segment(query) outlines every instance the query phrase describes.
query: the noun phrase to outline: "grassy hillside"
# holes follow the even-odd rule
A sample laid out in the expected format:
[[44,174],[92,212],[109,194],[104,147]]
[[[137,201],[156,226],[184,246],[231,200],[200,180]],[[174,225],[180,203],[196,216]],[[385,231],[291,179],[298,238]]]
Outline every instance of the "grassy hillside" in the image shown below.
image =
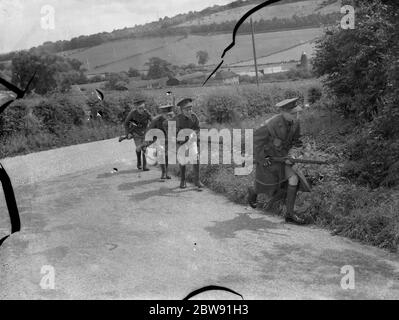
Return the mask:
[[[263,8],[251,16],[255,22],[256,21],[262,19],[268,20],[275,18],[289,18],[295,15],[298,16],[305,16],[314,13],[327,14],[335,12],[340,12],[340,1],[336,1],[336,2],[323,7],[324,0],[310,0],[304,1],[271,6]],[[244,6],[208,15],[204,17],[199,18],[177,25],[182,27],[187,26],[212,24],[213,23],[221,23],[226,21],[237,20],[249,10],[255,6],[255,4]]]
[[[293,59],[298,60],[302,53],[305,51],[309,58],[314,55],[315,49],[314,41],[310,41],[303,44],[300,44],[286,50],[281,51],[263,56],[258,54],[257,61],[258,65],[276,63],[283,62],[287,62],[293,60]],[[238,67],[251,65],[251,67],[254,63],[253,59],[248,60],[236,63],[229,65],[233,67]]]
[[[115,72],[126,71],[131,67],[143,70],[147,61],[152,57],[159,57],[168,61],[173,64],[178,65],[193,63],[197,63],[196,52],[200,50],[206,50],[209,54],[209,59],[208,64],[212,65],[219,63],[221,54],[223,50],[231,41],[231,34],[218,34],[205,36],[191,35],[185,38],[179,37],[152,38],[146,39],[134,39],[112,42],[84,50],[76,51],[69,55],[70,58],[75,58],[83,62],[89,73],[94,74],[109,72]],[[285,31],[257,34],[257,53],[260,58],[292,47],[314,39],[323,33],[321,28],[311,28],[308,29]],[[231,64],[252,59],[252,48],[251,37],[248,35],[241,35],[237,37],[236,46],[225,56],[225,64]],[[301,52],[290,50],[289,56],[285,55],[283,60],[299,60]]]

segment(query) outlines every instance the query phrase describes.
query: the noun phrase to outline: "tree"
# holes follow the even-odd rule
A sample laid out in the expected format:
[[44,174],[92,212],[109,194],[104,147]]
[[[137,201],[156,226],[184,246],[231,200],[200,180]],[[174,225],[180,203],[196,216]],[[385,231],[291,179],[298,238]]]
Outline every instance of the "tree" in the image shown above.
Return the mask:
[[30,51],[20,51],[15,54],[12,60],[12,65],[11,69],[12,75],[12,82],[20,88],[25,88],[34,73],[36,72],[36,76],[29,87],[29,91],[35,90],[36,93],[41,94],[45,94],[48,92],[54,91],[58,88],[62,91],[67,91],[73,83],[82,83],[87,81],[83,72],[80,68],[82,64],[77,60],[70,60],[56,55],[45,53],[38,54]]
[[383,110],[382,99],[389,89],[388,70],[398,58],[397,45],[399,32],[398,28],[397,9],[393,8],[396,4],[388,5],[384,4],[379,0],[374,0],[366,2],[357,1],[356,16],[356,25],[354,29],[345,30],[338,26],[329,30],[316,44],[317,49],[313,64],[316,75],[326,77],[324,82],[331,92],[338,97],[340,102],[338,108],[347,116],[370,121]]
[[309,69],[308,68],[308,58],[305,52],[303,52],[300,59],[300,67],[305,70]]
[[324,84],[332,94],[337,103],[331,103],[331,108],[334,108],[360,124],[356,129],[356,134],[349,137],[346,147],[346,154],[349,160],[341,171],[343,175],[359,183],[366,184],[371,187],[398,185],[399,181],[399,112],[399,25],[398,12],[399,6],[397,1],[385,0],[356,1],[356,23],[354,29],[344,30],[338,26],[327,31],[326,35],[318,41],[316,55],[313,61],[313,67],[317,74],[324,77]]
[[164,77],[168,77],[173,75],[173,72],[171,71],[172,65],[168,62],[167,61],[157,57],[152,57],[145,65],[149,67],[148,73],[147,74],[147,78],[150,79],[158,79]]
[[198,64],[203,65],[207,64],[206,63],[209,59],[209,55],[207,51],[206,51],[201,50],[196,53],[196,56],[198,60]]
[[128,71],[128,76],[131,77],[139,77],[141,75],[139,71],[139,70],[136,69],[132,67],[130,67]]
[[129,79],[128,75],[124,72],[119,72],[121,73],[111,73],[106,75],[106,81],[107,81],[105,85],[106,89],[115,90],[126,90]]

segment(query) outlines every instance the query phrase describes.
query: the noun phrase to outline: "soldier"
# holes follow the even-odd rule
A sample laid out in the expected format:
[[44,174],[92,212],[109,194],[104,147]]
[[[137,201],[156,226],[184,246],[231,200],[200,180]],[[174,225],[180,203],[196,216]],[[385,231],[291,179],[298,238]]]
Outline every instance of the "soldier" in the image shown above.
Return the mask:
[[[181,109],[181,113],[175,117],[176,123],[176,127],[177,133],[183,129],[191,129],[195,131],[199,138],[199,120],[196,114],[192,112],[192,104],[193,100],[189,98],[182,99],[177,105]],[[199,167],[198,146],[197,141],[193,141],[193,147],[197,149],[197,163],[193,164],[194,178],[194,182],[200,192],[203,187],[199,179]],[[180,165],[180,173],[181,179],[180,184],[180,188],[185,189],[186,187],[186,165]],[[178,142],[179,145],[183,145],[185,143],[190,139],[186,136],[186,140],[182,142]]]
[[283,163],[271,162],[270,157],[286,157],[289,151],[292,147],[301,145],[300,136],[300,126],[297,120],[297,114],[302,108],[297,105],[298,98],[284,100],[276,105],[281,110],[280,114],[276,115],[270,119],[261,127],[254,132],[254,156],[256,164],[256,169],[255,188],[249,188],[248,201],[251,207],[256,207],[257,195],[261,193],[272,194],[272,202],[279,198],[286,198],[286,215],[285,220],[287,223],[304,224],[304,220],[293,210],[298,189],[302,191],[310,191],[306,182],[300,174],[295,172],[290,161]]
[[[133,101],[134,109],[129,113],[124,123],[125,131],[128,139],[131,139],[133,137],[135,144],[136,148],[137,164],[137,169],[143,169],[143,171],[149,171],[146,160],[145,153],[146,152],[142,152],[142,148],[144,141],[145,133],[149,123],[151,122],[152,118],[148,111],[146,110],[145,105],[145,100],[141,99],[137,99]],[[141,163],[141,156],[143,161]]]
[[[161,114],[155,117],[152,121],[147,130],[154,129],[158,129],[164,132],[165,138],[165,164],[160,164],[161,169],[162,173],[161,177],[161,181],[172,178],[168,174],[168,141],[167,137],[168,129],[168,123],[175,115],[173,111],[173,105],[167,105],[165,106],[159,106],[159,110]],[[153,141],[145,144],[145,149],[152,144],[158,139],[155,136]]]

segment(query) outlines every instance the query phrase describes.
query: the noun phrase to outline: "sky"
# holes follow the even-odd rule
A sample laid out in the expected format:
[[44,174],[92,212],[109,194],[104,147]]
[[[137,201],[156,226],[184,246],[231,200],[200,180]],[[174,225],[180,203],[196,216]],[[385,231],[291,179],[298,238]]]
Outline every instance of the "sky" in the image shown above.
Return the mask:
[[110,32],[114,30],[150,22],[166,16],[171,17],[177,14],[192,11],[198,11],[210,6],[230,3],[233,0],[141,0],[0,0],[0,53],[30,48],[41,44],[47,41],[68,40],[76,36],[92,34],[105,31]]

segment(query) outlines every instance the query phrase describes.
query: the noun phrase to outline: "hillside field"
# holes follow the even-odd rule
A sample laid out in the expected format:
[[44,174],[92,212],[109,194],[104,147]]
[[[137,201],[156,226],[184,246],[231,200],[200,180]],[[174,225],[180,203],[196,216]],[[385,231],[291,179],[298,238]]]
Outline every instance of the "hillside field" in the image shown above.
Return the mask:
[[[159,105],[166,104],[168,101],[166,94],[167,91],[171,90],[176,97],[176,101],[188,97],[193,98],[197,101],[201,101],[203,97],[210,94],[233,89],[236,91],[245,90],[249,88],[255,89],[257,85],[251,84],[241,84],[237,86],[228,85],[196,87],[179,87],[144,90],[147,95],[153,98]],[[271,92],[276,89],[289,90],[297,90],[301,91],[305,94],[309,87],[321,85],[319,79],[306,79],[308,80],[287,81],[264,83],[260,83],[259,90],[269,91]]]
[[[111,42],[84,50],[74,52],[67,57],[75,58],[83,62],[89,74],[99,74],[107,72],[115,72],[126,71],[131,67],[141,70],[146,70],[145,64],[152,57],[159,57],[173,64],[178,65],[197,63],[196,52],[200,50],[206,50],[209,55],[208,65],[214,65],[220,63],[220,57],[224,49],[232,40],[231,34],[219,34],[210,36],[191,35],[185,38],[179,37],[150,38],[146,39],[133,39]],[[310,28],[306,29],[274,32],[256,34],[256,47],[258,57],[263,57],[278,52],[283,58],[279,61],[299,60],[301,52],[297,50],[290,50],[288,55],[281,51],[313,40],[322,34],[323,28]],[[250,35],[241,35],[236,37],[236,45],[226,55],[224,60],[226,65],[250,60],[252,56],[252,41]]]
[[[326,0],[310,0],[308,1],[303,1],[292,3],[264,7],[252,15],[252,19],[255,21],[262,19],[267,20],[286,18],[290,18],[295,15],[300,17],[309,15],[315,13],[315,14],[319,13],[324,15],[336,12],[340,12],[340,0],[326,6],[321,6]],[[244,14],[256,5],[252,4],[250,5],[244,6],[212,14],[183,23],[177,26],[183,26],[206,25],[214,23],[222,23],[228,21],[239,20]]]

